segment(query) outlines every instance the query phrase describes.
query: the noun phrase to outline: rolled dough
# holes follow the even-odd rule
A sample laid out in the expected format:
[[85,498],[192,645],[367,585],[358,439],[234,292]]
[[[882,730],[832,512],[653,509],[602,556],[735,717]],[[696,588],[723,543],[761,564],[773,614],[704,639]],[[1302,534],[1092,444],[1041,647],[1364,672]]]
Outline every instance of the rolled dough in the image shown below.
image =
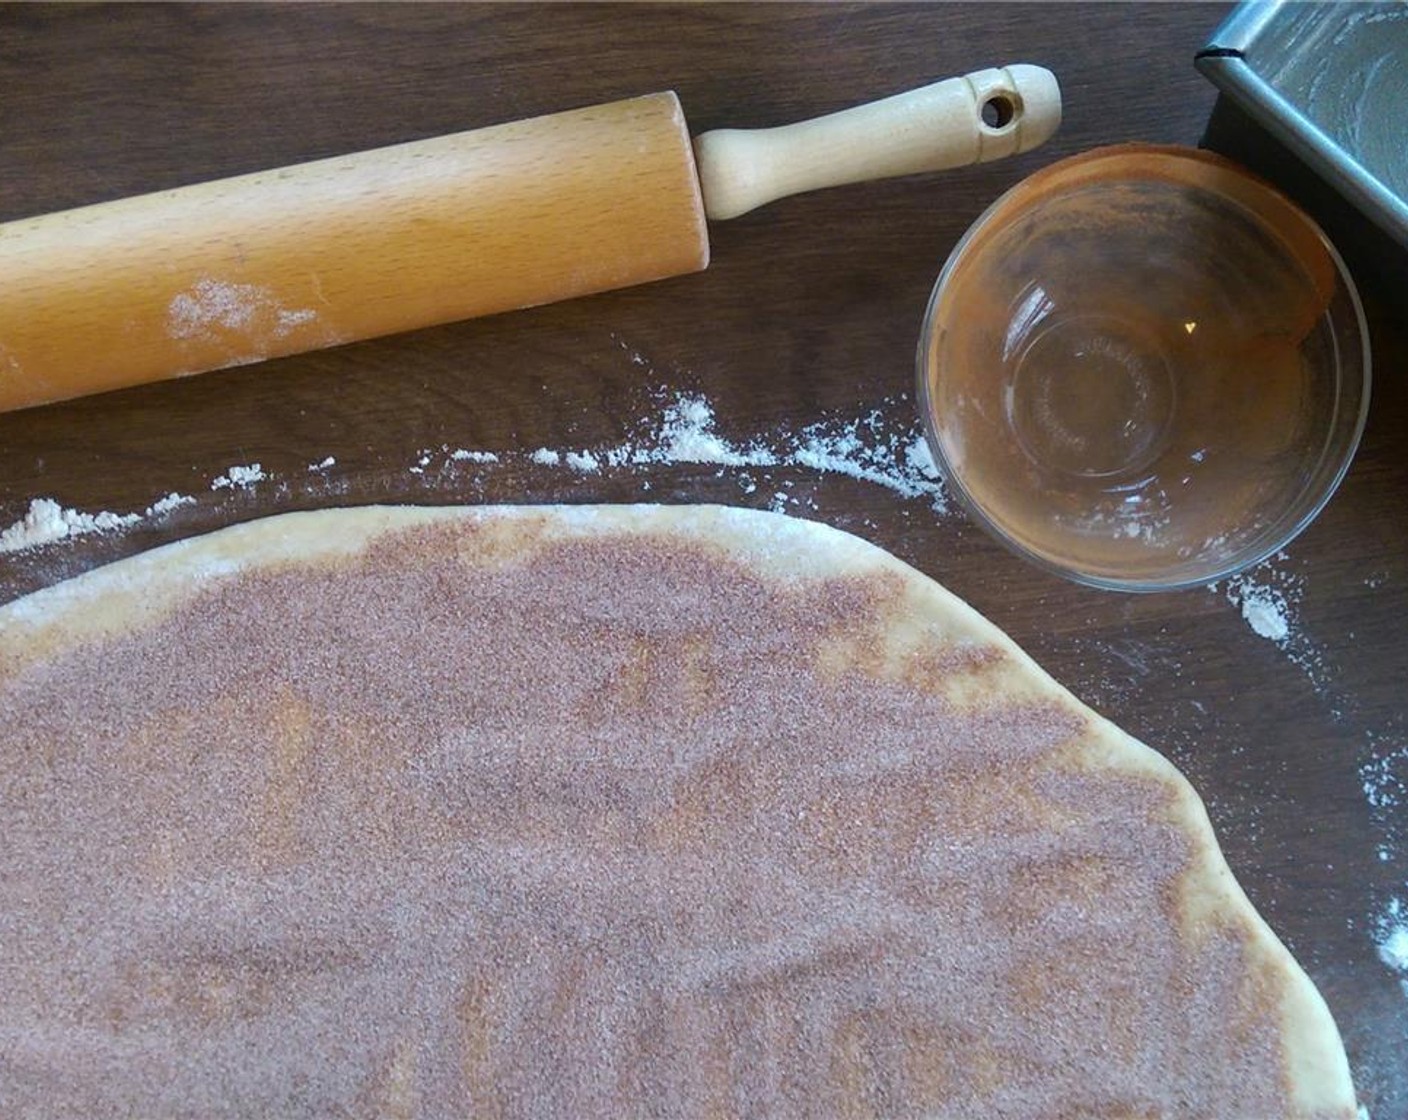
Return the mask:
[[280,515],[156,550],[0,607],[0,1114],[195,1116],[801,1116],[1353,1118],[1355,1101],[1341,1042],[1324,1002],[1233,881],[1197,796],[1169,763],[1078,703],[995,628],[929,579],[854,536],[777,515],[712,507],[374,508]]

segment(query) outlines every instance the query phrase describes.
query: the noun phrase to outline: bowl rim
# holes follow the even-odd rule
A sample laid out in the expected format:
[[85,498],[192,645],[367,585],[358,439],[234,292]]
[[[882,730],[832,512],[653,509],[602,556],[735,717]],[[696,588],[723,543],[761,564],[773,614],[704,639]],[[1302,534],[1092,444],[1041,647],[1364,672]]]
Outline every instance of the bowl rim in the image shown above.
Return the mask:
[[[971,519],[1005,548],[1041,569],[1084,586],[1135,593],[1154,593],[1203,587],[1237,575],[1269,559],[1296,539],[1322,512],[1345,478],[1358,450],[1367,421],[1372,388],[1372,351],[1367,321],[1358,289],[1341,255],[1317,222],[1277,187],[1216,152],[1180,145],[1128,142],[1089,149],[1047,165],[1007,189],[971,223],[950,252],[933,287],[925,309],[916,354],[917,399],[925,440],[942,480]],[[1142,179],[1170,179],[1182,183],[1219,179],[1258,189],[1275,206],[1304,226],[1328,255],[1353,310],[1361,351],[1358,406],[1352,429],[1333,474],[1321,486],[1321,492],[1288,529],[1204,575],[1178,579],[1122,578],[1089,572],[1047,558],[1011,536],[987,514],[946,457],[937,429],[927,367],[941,296],[955,271],[992,231],[1001,215],[1022,205],[1026,196],[1046,190],[1049,184],[1070,176],[1072,185],[1096,181],[1095,175],[1079,175],[1113,159],[1123,164],[1138,161]],[[1170,176],[1157,171],[1173,164],[1195,175]],[[1195,174],[1205,168],[1209,176]]]

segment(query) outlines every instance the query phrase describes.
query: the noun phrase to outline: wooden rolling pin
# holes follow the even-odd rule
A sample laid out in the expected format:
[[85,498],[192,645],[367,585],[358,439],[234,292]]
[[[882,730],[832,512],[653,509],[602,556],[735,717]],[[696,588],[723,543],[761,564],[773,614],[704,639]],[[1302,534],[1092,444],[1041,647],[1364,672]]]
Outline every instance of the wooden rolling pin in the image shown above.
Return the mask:
[[965,165],[1031,149],[1051,135],[1060,120],[1060,94],[1053,75],[1033,65],[984,70],[801,124],[757,131],[719,130],[690,139],[678,99],[668,92],[0,224],[0,410],[14,409],[577,296],[704,269],[709,258],[705,218],[728,219],[785,195],[834,185]]

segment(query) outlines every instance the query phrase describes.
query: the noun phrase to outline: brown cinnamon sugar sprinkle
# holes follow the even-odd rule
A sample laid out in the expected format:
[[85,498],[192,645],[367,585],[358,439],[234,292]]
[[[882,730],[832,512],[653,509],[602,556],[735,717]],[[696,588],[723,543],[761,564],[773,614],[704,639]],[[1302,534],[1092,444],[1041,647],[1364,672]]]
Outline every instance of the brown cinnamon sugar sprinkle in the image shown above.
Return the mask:
[[[881,580],[789,586],[678,542],[603,538],[553,545],[521,562],[465,568],[483,526],[450,524],[401,533],[340,568],[268,571],[228,580],[150,630],[47,660],[0,683],[0,1116],[617,1116],[1274,1117],[1286,1111],[1264,991],[1229,934],[1186,946],[1167,914],[1188,843],[1161,815],[1165,796],[1154,783],[1071,773],[1051,760],[1084,726],[1079,714],[1052,705],[951,707],[936,690],[812,670],[827,635],[846,622],[882,620],[899,592]],[[981,672],[992,659],[927,652],[924,666]]]

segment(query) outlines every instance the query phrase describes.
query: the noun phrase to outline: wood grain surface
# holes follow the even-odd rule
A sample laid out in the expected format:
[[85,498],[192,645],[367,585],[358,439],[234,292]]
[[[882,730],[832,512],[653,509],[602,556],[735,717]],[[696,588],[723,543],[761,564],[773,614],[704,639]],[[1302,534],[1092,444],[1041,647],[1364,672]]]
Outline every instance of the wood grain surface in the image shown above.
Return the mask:
[[[721,435],[740,442],[881,412],[895,428],[913,423],[913,350],[933,278],[962,232],[1001,191],[1046,162],[1104,143],[1135,139],[1197,144],[1215,99],[1191,60],[1225,11],[1216,5],[949,5],[919,6],[5,6],[0,12],[0,220],[670,88],[678,91],[692,130],[778,125],[988,65],[1025,61],[1051,67],[1064,84],[1066,123],[1042,150],[976,168],[796,197],[713,228],[710,270],[664,283],[0,417],[0,528],[17,520],[38,496],[84,511],[139,511],[173,490],[198,500],[131,529],[0,555],[0,600],[169,541],[285,510],[368,503],[700,501],[765,506],[782,490],[792,511],[861,534],[938,579],[1006,630],[1077,695],[1176,761],[1205,797],[1229,860],[1252,899],[1321,987],[1343,1031],[1362,1099],[1375,1120],[1408,1119],[1408,992],[1375,952],[1375,923],[1395,897],[1408,909],[1408,435],[1404,289],[1370,261],[1358,272],[1372,323],[1376,384],[1364,446],[1339,493],[1316,523],[1257,579],[1293,590],[1292,635],[1282,646],[1256,636],[1222,589],[1134,597],[1085,589],[1044,574],[1007,553],[961,516],[864,481],[787,466],[755,473],[752,493],[734,470],[679,464],[581,474],[531,463],[525,449],[610,446],[637,432],[672,394],[697,391],[713,402]],[[500,464],[411,467],[441,445],[501,452]],[[210,489],[229,466],[259,462],[268,478],[246,489]],[[1273,157],[1260,170],[1294,180],[1296,168]],[[1218,145],[1235,154],[1237,129],[1222,129]],[[322,474],[306,469],[329,455],[337,464]]]

